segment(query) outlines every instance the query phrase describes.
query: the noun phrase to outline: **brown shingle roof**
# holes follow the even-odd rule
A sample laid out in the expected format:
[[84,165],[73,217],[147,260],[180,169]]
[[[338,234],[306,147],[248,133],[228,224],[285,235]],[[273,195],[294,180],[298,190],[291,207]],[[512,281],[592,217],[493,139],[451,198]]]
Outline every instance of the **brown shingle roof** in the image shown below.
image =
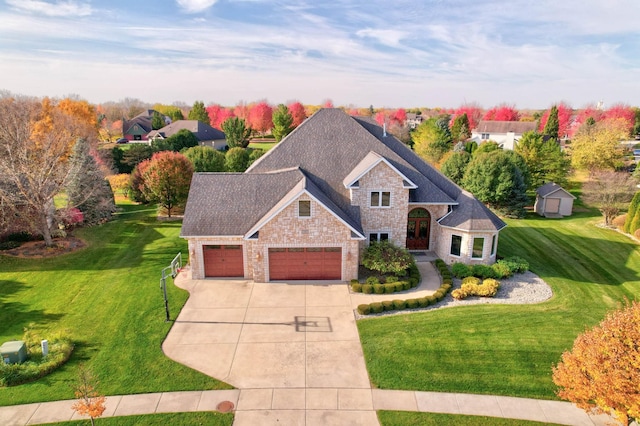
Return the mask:
[[516,134],[522,134],[528,131],[535,131],[537,127],[536,122],[504,121],[490,121],[481,120],[473,131],[477,133],[501,133],[505,134],[509,132],[513,132]]

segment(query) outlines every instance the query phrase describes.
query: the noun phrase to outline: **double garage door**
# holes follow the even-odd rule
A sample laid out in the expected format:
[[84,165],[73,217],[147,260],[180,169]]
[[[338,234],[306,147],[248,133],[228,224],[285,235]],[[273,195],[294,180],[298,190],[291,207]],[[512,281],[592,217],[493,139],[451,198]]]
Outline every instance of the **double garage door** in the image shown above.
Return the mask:
[[270,280],[340,280],[342,268],[342,252],[341,248],[327,247],[319,247],[315,248],[269,248],[269,276]]

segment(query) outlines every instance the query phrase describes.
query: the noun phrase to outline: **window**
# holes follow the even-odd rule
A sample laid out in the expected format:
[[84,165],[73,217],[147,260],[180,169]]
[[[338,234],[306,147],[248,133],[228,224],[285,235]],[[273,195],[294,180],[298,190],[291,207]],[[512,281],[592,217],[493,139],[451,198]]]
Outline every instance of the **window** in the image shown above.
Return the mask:
[[460,256],[461,253],[462,237],[458,235],[452,235],[451,243],[450,254],[456,256]]
[[298,203],[298,217],[311,217],[311,204],[310,200],[299,200]]
[[482,258],[483,256],[484,240],[483,236],[478,238],[474,238],[473,244],[472,257],[473,258]]
[[390,192],[378,191],[372,191],[370,198],[370,207],[390,207]]
[[369,241],[370,243],[377,242],[385,241],[389,240],[389,233],[385,232],[380,232],[376,233],[370,233],[369,236]]
[[489,140],[490,138],[490,134],[488,133],[482,133],[481,135],[481,139],[484,140]]
[[491,252],[491,256],[495,255],[496,251],[496,242],[497,236],[495,235],[493,235],[492,239]]

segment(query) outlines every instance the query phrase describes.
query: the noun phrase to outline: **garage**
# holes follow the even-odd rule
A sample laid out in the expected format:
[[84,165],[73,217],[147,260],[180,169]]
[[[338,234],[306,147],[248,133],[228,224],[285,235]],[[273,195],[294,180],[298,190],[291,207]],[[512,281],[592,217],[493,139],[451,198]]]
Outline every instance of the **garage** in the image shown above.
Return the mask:
[[203,247],[203,253],[205,277],[244,277],[243,256],[242,245],[207,245]]
[[340,280],[342,269],[342,249],[338,247],[314,247],[310,248],[269,248],[269,274],[270,280]]

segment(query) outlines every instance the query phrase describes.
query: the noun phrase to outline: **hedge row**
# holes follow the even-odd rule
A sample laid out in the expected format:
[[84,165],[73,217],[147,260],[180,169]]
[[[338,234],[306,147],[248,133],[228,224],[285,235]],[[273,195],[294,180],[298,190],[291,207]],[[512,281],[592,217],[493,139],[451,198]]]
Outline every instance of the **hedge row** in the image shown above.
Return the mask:
[[434,263],[442,278],[442,283],[439,289],[432,295],[419,298],[415,298],[403,300],[397,299],[358,305],[357,310],[360,315],[364,315],[380,313],[388,311],[423,308],[435,304],[443,299],[452,287],[451,274],[445,262],[439,259]]
[[379,281],[378,277],[369,277],[364,284],[355,279],[351,281],[351,287],[354,292],[369,294],[388,294],[408,290],[417,286],[418,286],[421,281],[421,277],[417,267],[414,262],[408,269],[408,278],[405,280],[399,281],[397,277],[390,276],[386,277],[386,283],[382,284]]
[[477,277],[481,279],[493,278],[500,279],[509,277],[516,273],[521,273],[525,272],[529,269],[529,265],[527,261],[517,256],[514,256],[503,259],[501,259],[492,265],[476,264],[478,265],[469,265],[459,262],[454,263],[451,270],[454,276],[461,279],[471,276]]

